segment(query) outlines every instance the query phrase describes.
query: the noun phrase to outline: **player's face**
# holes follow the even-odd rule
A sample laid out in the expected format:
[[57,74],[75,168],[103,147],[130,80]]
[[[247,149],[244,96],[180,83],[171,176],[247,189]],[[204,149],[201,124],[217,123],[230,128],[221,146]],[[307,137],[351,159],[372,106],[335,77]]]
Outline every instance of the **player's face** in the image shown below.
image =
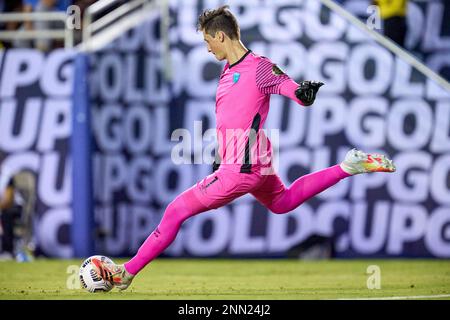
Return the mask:
[[208,52],[210,52],[214,55],[216,59],[220,61],[225,59],[225,53],[223,49],[224,47],[224,42],[222,41],[219,32],[218,34],[217,32],[215,37],[213,37],[207,33],[203,30],[203,34],[204,40],[207,46]]

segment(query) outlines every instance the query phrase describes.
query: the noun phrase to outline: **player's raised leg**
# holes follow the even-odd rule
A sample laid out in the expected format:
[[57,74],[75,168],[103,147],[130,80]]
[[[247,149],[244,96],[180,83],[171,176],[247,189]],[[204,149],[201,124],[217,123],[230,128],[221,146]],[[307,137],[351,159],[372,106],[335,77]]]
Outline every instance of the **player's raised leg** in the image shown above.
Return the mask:
[[301,177],[294,181],[287,189],[277,175],[268,176],[265,182],[256,190],[252,194],[263,204],[270,210],[275,213],[286,213],[291,211],[299,206],[306,201],[334,185],[344,178],[357,174],[363,173],[380,172],[395,172],[395,167],[391,160],[380,154],[368,154],[352,148],[347,154],[344,160],[341,164],[330,167]]

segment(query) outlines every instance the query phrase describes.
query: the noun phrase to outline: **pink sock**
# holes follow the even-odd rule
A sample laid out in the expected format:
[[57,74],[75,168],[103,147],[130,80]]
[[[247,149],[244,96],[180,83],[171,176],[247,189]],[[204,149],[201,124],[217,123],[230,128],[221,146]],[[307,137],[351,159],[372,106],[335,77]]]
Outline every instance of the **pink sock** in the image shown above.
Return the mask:
[[285,213],[291,211],[296,208],[304,202],[328,188],[334,185],[342,179],[351,176],[341,169],[340,165],[336,165],[331,167],[303,176],[294,181],[288,189],[287,189],[272,202],[269,209],[276,213]]
[[157,228],[154,230],[141,246],[134,257],[124,265],[126,270],[131,274],[135,275],[160,254],[173,242],[183,222],[190,217],[201,212],[210,210],[202,204],[193,193],[192,188],[184,192],[168,205],[161,221]]

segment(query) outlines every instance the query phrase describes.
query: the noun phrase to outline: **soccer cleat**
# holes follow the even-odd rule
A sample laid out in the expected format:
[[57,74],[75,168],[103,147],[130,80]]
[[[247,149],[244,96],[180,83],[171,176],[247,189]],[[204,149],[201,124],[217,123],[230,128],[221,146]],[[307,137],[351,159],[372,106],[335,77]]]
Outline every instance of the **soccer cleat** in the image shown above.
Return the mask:
[[125,269],[124,265],[118,265],[104,262],[98,259],[92,259],[92,261],[97,267],[99,271],[100,275],[103,280],[108,281],[112,283],[121,291],[127,289],[131,283],[134,277],[135,276],[131,274]]
[[362,173],[379,172],[395,172],[396,168],[392,161],[383,155],[379,154],[368,154],[356,149],[351,149],[347,154],[344,160],[340,165],[343,170],[349,174],[353,175]]

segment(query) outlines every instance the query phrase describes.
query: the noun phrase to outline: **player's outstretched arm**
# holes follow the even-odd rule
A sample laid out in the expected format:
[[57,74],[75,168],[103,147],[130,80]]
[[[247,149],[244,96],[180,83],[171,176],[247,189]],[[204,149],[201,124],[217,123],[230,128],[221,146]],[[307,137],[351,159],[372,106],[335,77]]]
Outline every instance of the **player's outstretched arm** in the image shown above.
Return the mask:
[[300,84],[289,78],[281,84],[279,90],[279,94],[287,97],[295,101],[299,104],[303,106],[309,106],[313,104],[315,100],[318,91],[321,86],[324,85],[322,82],[314,81],[309,81],[307,80],[300,82]]
[[292,79],[281,69],[264,56],[259,62],[256,71],[256,84],[261,93],[266,94],[279,94],[289,98],[301,105],[306,106],[312,105],[319,89],[324,83],[317,81],[310,81],[306,80],[301,82],[299,84]]

